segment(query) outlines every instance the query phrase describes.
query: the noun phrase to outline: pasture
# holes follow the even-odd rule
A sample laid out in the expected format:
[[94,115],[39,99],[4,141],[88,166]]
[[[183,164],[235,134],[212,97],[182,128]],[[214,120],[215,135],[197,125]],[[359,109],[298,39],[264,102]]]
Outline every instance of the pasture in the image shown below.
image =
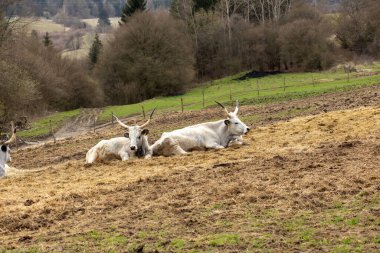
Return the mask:
[[40,33],[41,34],[45,34],[46,32],[50,33],[57,32],[64,32],[68,30],[69,28],[65,27],[61,24],[58,24],[50,20],[42,18],[23,18],[18,21],[17,25],[21,27],[24,27],[30,32],[34,30]]
[[[80,20],[93,28],[95,28],[97,26],[98,22],[98,18],[91,18],[87,19],[82,19]],[[112,27],[117,27],[119,25],[120,17],[113,17],[109,18]]]
[[[170,97],[161,97],[148,100],[141,103],[121,106],[111,106],[103,108],[97,118],[96,124],[102,124],[111,120],[112,112],[119,117],[127,117],[135,115],[141,115],[142,104],[147,112],[158,106],[158,111],[165,112],[181,111],[181,97],[183,100],[185,111],[194,110],[199,110],[215,105],[215,100],[225,103],[233,103],[237,99],[243,104],[257,105],[283,101],[289,101],[297,98],[318,96],[318,95],[346,90],[355,89],[366,86],[376,85],[380,83],[380,63],[375,64],[364,66],[357,66],[358,72],[350,73],[349,83],[347,79],[347,74],[340,68],[333,70],[314,73],[286,73],[241,81],[236,79],[246,73],[243,73],[202,84],[190,90],[183,95]],[[47,118],[43,118],[35,121],[31,130],[21,132],[19,136],[26,137],[35,137],[48,135],[50,131],[50,125],[49,120],[51,120],[54,129],[57,130],[65,124],[72,117],[78,116],[81,112],[78,110],[68,112],[61,112],[53,114]]]
[[[0,236],[2,243],[0,251],[21,252],[247,252],[293,252],[298,251],[349,252],[378,252],[380,248],[380,191],[380,85],[364,88],[270,103],[242,106],[240,111],[241,119],[252,126],[252,131],[245,137],[246,145],[217,151],[195,152],[189,155],[169,158],[155,157],[150,160],[110,161],[89,166],[84,165],[85,152],[100,139],[123,135],[123,130],[116,126],[108,126],[98,131],[35,147],[29,147],[14,151],[12,165],[18,170],[12,170],[10,176],[0,180]],[[191,124],[222,118],[224,114],[216,106],[207,109],[181,112],[160,110],[151,124],[149,137],[151,144],[162,132]],[[140,118],[128,119],[127,123],[132,123]]]

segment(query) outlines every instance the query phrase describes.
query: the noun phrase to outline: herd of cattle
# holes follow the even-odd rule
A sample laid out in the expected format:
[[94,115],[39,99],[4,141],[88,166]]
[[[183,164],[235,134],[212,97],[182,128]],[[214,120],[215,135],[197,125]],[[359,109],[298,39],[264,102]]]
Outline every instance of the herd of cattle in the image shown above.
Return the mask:
[[[226,114],[226,119],[213,122],[207,122],[164,133],[161,136],[153,145],[149,145],[148,136],[149,130],[145,128],[151,121],[155,108],[151,113],[150,117],[146,123],[140,126],[128,126],[115,117],[116,121],[124,128],[128,130],[123,137],[118,137],[107,140],[102,140],[88,151],[86,155],[86,163],[89,164],[111,157],[116,157],[124,161],[135,157],[139,158],[142,157],[146,159],[154,155],[159,156],[167,156],[185,154],[194,150],[221,149],[233,145],[241,145],[243,142],[243,136],[249,132],[250,128],[241,121],[237,115],[239,107],[237,100],[235,110],[229,113],[225,106],[217,102],[223,109]],[[16,140],[16,128],[12,127],[12,137],[7,141],[0,143],[1,147],[0,160],[0,177],[5,175],[6,164],[11,160],[9,145]]]

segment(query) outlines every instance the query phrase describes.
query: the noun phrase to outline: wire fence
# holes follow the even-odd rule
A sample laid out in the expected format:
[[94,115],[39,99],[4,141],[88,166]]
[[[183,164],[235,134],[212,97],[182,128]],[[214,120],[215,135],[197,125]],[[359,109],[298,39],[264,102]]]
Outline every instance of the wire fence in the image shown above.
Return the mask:
[[[321,93],[332,92],[340,90],[349,90],[358,87],[365,87],[372,84],[351,82],[348,75],[344,78],[334,78],[334,84],[331,86],[331,80],[325,82],[317,81],[312,75],[310,82],[298,83],[289,86],[286,79],[284,78],[282,85],[272,86],[270,84],[260,83],[261,79],[257,79],[256,84],[245,85],[241,91],[234,91],[230,88],[228,93],[222,95],[214,96],[212,94],[208,94],[207,87],[203,89],[199,101],[193,101],[186,103],[186,98],[181,97],[178,101],[178,105],[167,107],[162,110],[169,111],[179,111],[183,112],[187,109],[190,110],[195,108],[200,109],[205,108],[217,101],[233,104],[236,99],[259,100],[263,98],[277,97],[286,95],[287,94],[291,95],[302,94],[310,94],[318,92]],[[376,82],[380,84],[380,79]]]

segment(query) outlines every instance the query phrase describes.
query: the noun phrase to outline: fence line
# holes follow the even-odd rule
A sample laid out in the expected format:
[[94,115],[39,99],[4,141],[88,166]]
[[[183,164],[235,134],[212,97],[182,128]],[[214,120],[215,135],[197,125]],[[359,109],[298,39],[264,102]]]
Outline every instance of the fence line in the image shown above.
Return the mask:
[[[256,84],[256,89],[248,88],[244,90],[236,92],[232,92],[230,87],[230,93],[219,96],[212,96],[207,98],[205,90],[206,89],[202,90],[202,101],[198,102],[193,102],[185,104],[181,97],[181,103],[180,107],[182,113],[185,107],[190,106],[197,106],[202,105],[202,108],[205,108],[205,100],[213,100],[224,99],[230,102],[233,101],[233,96],[237,96],[249,93],[256,94],[258,95],[254,96],[250,96],[250,98],[256,98],[254,97],[260,98],[260,92],[270,91],[283,90],[283,93],[295,93],[293,92],[288,92],[285,90],[292,88],[298,88],[311,86],[314,87],[318,87],[318,84],[324,85],[325,84],[329,84],[329,82],[316,82],[313,75],[311,78],[311,83],[303,83],[292,85],[286,85],[286,79],[283,80],[283,85],[274,87],[262,88],[261,87],[266,85],[259,85],[259,79],[257,79]],[[363,84],[352,84],[343,86],[341,85],[336,85],[332,87],[326,87],[326,91],[337,90],[339,87],[344,89],[347,87],[363,86]],[[179,106],[166,107],[165,110],[169,110],[171,109],[175,110]],[[334,81],[341,81],[346,78],[340,78],[338,79],[334,79]],[[280,92],[277,94],[273,94],[268,96],[274,96],[282,94]],[[252,87],[252,85],[249,86]],[[312,91],[307,92],[313,92]]]
[[[281,86],[261,88],[267,85],[260,83],[260,79],[256,79],[256,87],[252,88],[253,84],[246,86],[246,89],[236,92],[232,92],[231,86],[229,83],[229,93],[218,96],[211,96],[207,97],[207,87],[204,88],[201,93],[200,101],[192,102],[186,104],[185,99],[181,97],[179,103],[176,105],[163,108],[163,110],[168,111],[177,111],[184,112],[186,107],[191,107],[198,106],[202,108],[205,108],[207,100],[210,101],[210,100],[214,101],[216,100],[223,101],[226,103],[233,101],[233,97],[239,96],[245,94],[253,94],[249,95],[249,99],[264,97],[269,97],[276,96],[287,93],[291,94],[294,93],[298,93],[295,91],[287,91],[287,89],[296,88],[306,87],[310,86],[314,87],[318,87],[318,84],[323,85],[329,85],[329,82],[317,82],[312,74],[310,82],[303,82],[298,84],[292,85],[286,85],[286,79],[284,78]],[[344,90],[359,86],[364,87],[368,84],[352,84],[352,81],[350,84],[341,86],[342,84],[329,87],[330,86],[325,87],[324,91],[335,91],[339,88]],[[277,94],[264,95],[263,92],[271,91],[275,91],[277,90],[281,90],[284,92],[275,93]],[[347,76],[341,78],[336,78],[332,81],[336,82],[344,80],[347,80]],[[304,92],[306,93],[312,93],[314,89]]]

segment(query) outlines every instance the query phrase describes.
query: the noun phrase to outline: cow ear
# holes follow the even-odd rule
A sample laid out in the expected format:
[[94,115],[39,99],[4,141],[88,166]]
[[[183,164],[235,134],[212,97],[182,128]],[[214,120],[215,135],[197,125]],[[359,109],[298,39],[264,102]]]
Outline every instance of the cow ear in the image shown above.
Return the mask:
[[230,125],[230,120],[225,120],[224,122],[227,126]]
[[1,148],[2,151],[5,152],[7,151],[7,146],[6,145],[2,145]]
[[128,132],[124,134],[124,137],[129,138],[129,133]]
[[149,130],[148,129],[144,129],[142,132],[143,135],[148,135],[149,134]]

